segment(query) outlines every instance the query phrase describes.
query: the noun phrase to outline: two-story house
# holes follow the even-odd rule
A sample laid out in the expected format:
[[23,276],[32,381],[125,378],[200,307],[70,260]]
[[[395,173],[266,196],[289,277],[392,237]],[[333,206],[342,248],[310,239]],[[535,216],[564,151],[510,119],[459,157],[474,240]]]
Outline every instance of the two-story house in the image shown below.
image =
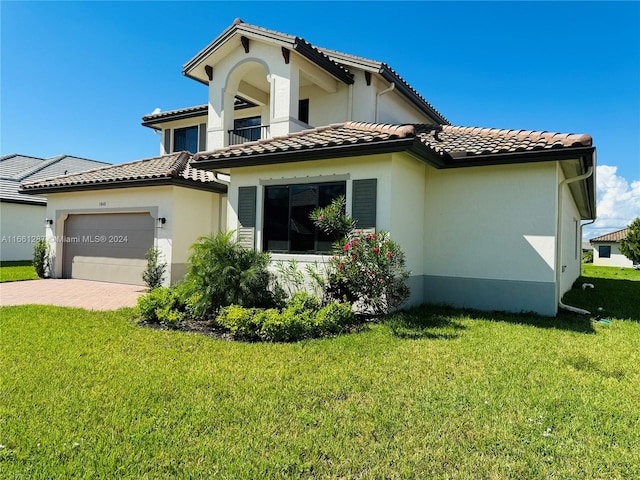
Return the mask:
[[[67,234],[69,218],[82,223],[110,214],[115,228],[130,214],[144,214],[148,230],[135,255],[139,255],[147,245],[157,244],[169,262],[172,282],[184,274],[187,246],[201,234],[234,229],[245,246],[271,252],[273,260],[321,261],[331,245],[309,220],[309,212],[344,194],[349,212],[363,229],[386,230],[404,248],[411,271],[411,303],[433,302],[486,309],[529,310],[554,316],[563,294],[580,274],[581,220],[595,218],[594,149],[590,135],[454,126],[387,64],[313,46],[300,38],[236,21],[183,66],[183,75],[208,86],[207,104],[144,116],[143,125],[162,132],[160,157],[111,167],[92,173],[23,185],[24,193],[48,194],[51,216],[58,221],[51,233]],[[104,275],[105,269],[86,266],[97,258],[110,262],[98,245],[80,255],[73,244],[56,243],[56,276]],[[140,264],[128,270],[127,282],[135,280]],[[115,263],[134,263],[123,250]]]

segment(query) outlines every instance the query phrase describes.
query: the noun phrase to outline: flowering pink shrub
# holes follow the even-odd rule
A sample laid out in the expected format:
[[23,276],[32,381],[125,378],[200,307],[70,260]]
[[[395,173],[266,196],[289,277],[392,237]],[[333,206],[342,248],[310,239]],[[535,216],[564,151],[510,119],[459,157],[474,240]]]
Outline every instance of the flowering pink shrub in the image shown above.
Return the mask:
[[326,207],[314,210],[310,216],[316,226],[339,240],[333,245],[332,255],[328,264],[326,282],[324,286],[325,300],[332,301],[347,301],[356,304],[366,312],[378,315],[383,314],[400,305],[410,294],[407,282],[410,272],[405,269],[405,256],[398,244],[392,241],[387,233],[382,231],[377,234],[364,234],[355,230],[355,221],[345,214],[346,203],[344,197],[339,197]]
[[336,300],[346,300],[353,303],[358,303],[368,312],[378,315],[383,314],[400,305],[409,295],[409,289],[406,283],[410,273],[405,269],[405,256],[398,244],[392,241],[386,232],[381,232],[377,234],[367,234],[353,233],[344,244],[338,244],[334,247],[335,251],[329,262],[328,269],[328,279],[326,291],[329,298]]

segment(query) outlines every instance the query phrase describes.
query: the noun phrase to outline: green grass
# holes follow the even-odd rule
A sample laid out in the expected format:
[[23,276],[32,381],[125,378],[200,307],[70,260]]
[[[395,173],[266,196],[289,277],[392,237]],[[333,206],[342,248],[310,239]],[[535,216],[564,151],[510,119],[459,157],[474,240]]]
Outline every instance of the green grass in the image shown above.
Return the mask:
[[[355,334],[292,344],[257,344],[224,341],[188,333],[141,328],[130,322],[131,311],[101,312],[42,306],[3,307],[0,322],[0,477],[32,479],[65,478],[380,478],[521,479],[532,478],[640,478],[640,399],[640,314],[604,326],[570,313],[555,319],[534,316],[475,312],[433,307],[404,312]],[[576,300],[584,301],[592,292],[578,290]],[[640,298],[640,282],[633,282],[635,298]]]
[[4,261],[0,262],[0,283],[17,281],[38,279],[34,268],[31,261],[27,260],[28,261]]
[[[632,319],[640,322],[640,271],[631,268],[607,267],[588,265],[583,265],[583,276],[577,280],[572,291],[568,292],[563,299],[565,303],[586,309],[607,319],[611,317],[622,319]],[[591,284],[595,287],[582,290],[581,286],[585,283]],[[598,307],[604,309],[599,312]]]

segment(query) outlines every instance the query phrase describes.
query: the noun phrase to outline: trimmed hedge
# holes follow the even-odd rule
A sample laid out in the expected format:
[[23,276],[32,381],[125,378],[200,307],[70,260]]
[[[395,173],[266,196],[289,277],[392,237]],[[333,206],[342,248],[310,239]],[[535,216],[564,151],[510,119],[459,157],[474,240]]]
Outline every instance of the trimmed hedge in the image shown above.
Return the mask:
[[276,342],[289,342],[309,338],[332,335],[346,331],[349,327],[355,324],[355,317],[350,304],[335,302],[322,307],[318,299],[305,292],[300,292],[291,299],[283,310],[271,309],[246,308],[235,305],[222,308],[217,318],[217,323],[228,330],[235,338],[254,341],[258,340]]

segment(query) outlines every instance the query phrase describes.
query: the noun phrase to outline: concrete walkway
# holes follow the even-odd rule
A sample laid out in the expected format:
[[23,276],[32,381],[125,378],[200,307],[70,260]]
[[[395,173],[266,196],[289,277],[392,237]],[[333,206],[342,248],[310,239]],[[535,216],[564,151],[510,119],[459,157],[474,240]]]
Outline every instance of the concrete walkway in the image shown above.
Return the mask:
[[73,279],[45,279],[38,280],[0,283],[0,306],[36,304],[77,307],[93,310],[112,310],[124,307],[134,307],[139,296],[145,293],[145,287],[140,286]]

